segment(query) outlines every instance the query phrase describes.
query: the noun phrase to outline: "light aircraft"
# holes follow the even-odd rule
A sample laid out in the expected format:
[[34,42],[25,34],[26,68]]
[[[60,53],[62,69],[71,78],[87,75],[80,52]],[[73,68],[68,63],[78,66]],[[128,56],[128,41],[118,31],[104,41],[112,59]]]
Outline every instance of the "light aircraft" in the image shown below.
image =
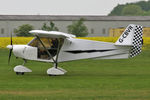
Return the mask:
[[142,36],[143,32],[142,26],[138,25],[130,24],[115,43],[96,41],[80,39],[75,38],[75,36],[70,34],[54,31],[33,30],[29,32],[35,36],[36,37],[32,40],[26,45],[13,45],[12,42],[12,34],[11,37],[11,44],[6,47],[10,49],[9,57],[8,61],[10,61],[12,51],[17,58],[22,58],[25,62],[21,65],[15,66],[14,69],[17,75],[22,75],[26,72],[32,72],[32,70],[24,66],[27,60],[40,61],[44,62],[53,63],[53,67],[48,69],[47,72],[48,75],[62,75],[66,73],[67,71],[59,67],[58,68],[58,63],[61,62],[76,60],[83,59],[95,58],[98,59],[123,59],[133,57],[139,54],[141,51],[142,46],[143,42]]

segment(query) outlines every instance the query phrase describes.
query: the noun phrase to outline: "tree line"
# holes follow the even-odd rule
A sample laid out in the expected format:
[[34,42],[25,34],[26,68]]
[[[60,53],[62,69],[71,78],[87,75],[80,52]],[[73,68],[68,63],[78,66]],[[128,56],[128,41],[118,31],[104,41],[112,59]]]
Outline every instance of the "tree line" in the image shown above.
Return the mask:
[[[67,26],[68,33],[76,35],[78,37],[82,37],[87,36],[89,32],[88,33],[88,29],[84,23],[85,20],[82,18],[81,19],[77,21],[73,21],[73,23],[71,25]],[[28,32],[32,30],[35,28],[31,25],[29,24],[25,24],[18,27],[18,28],[14,30],[14,34],[15,32],[17,36],[31,36],[33,35]],[[43,27],[42,25],[41,30],[50,31],[59,31],[58,27],[56,26],[54,22],[50,21],[48,25],[45,23],[43,23]]]
[[150,16],[150,0],[146,1],[141,1],[133,3],[121,4],[119,4],[115,7],[114,8],[110,13],[110,14],[107,15],[110,16]]

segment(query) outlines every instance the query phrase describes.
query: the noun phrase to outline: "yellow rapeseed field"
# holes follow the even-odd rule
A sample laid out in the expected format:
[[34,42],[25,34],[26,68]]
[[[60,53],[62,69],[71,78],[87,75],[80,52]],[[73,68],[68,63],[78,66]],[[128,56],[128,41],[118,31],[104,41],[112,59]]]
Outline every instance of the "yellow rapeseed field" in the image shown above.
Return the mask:
[[[32,37],[14,37],[12,38],[13,44],[26,44],[34,38]],[[0,48],[6,48],[6,46],[10,44],[10,37],[0,37]]]
[[[85,39],[99,41],[109,42],[113,42],[113,43],[117,41],[118,37],[81,37],[77,39]],[[13,44],[26,44],[34,38],[32,37],[15,37],[11,38],[13,39]],[[10,44],[10,37],[0,37],[0,48],[6,48],[6,46]],[[143,38],[144,40],[144,44],[143,49],[145,49],[150,46],[150,37],[145,37]]]

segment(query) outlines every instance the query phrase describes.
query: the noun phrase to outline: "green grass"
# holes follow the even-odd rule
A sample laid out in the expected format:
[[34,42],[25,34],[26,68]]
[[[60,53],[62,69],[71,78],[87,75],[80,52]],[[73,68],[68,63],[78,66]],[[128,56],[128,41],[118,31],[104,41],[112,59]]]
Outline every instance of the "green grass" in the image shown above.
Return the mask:
[[46,70],[52,66],[52,64],[46,63],[37,62],[29,61],[25,66],[29,67],[34,72],[30,73],[26,73],[22,76],[17,76],[13,71],[13,67],[17,65],[22,64],[23,61],[12,56],[11,63],[10,65],[7,64],[8,58],[8,50],[4,49],[0,49],[0,100],[149,100],[150,98],[150,50],[146,50],[142,52],[142,54],[136,57],[131,59],[113,60],[91,60],[93,59],[74,61],[70,62],[60,63],[59,66],[69,71],[63,76],[55,76],[51,77],[46,74]]

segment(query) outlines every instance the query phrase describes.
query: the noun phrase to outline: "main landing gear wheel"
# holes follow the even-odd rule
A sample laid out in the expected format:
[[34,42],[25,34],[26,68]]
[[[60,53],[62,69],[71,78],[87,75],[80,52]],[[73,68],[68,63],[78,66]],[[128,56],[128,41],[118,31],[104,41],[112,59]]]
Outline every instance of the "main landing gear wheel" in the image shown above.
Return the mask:
[[67,71],[59,67],[55,68],[57,67],[51,67],[53,68],[49,68],[47,71],[47,74],[50,76],[55,76],[64,75]]
[[48,76],[58,76],[56,75],[48,74],[50,75]]
[[16,72],[16,75],[24,75],[24,72]]

